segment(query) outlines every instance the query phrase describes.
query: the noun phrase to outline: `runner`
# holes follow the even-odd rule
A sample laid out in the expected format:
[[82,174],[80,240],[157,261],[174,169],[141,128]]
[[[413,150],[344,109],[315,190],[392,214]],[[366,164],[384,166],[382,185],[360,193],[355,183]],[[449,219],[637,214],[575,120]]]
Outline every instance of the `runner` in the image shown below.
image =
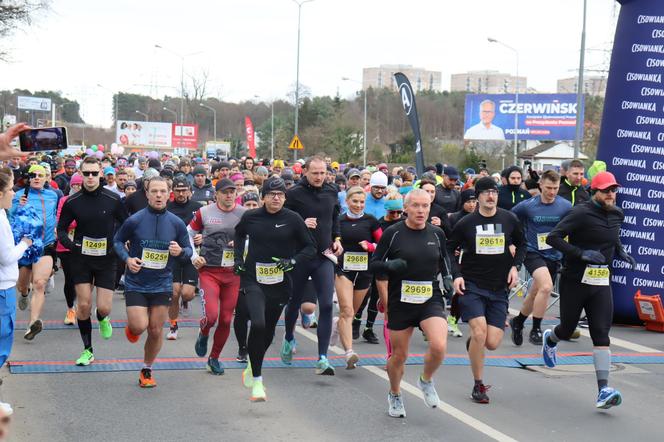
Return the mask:
[[[482,381],[485,349],[494,350],[498,348],[503,337],[508,308],[508,292],[518,281],[518,269],[522,263],[526,253],[526,246],[522,228],[515,215],[497,207],[498,187],[493,179],[485,177],[477,181],[475,187],[479,207],[477,211],[464,217],[455,226],[448,244],[449,255],[453,255],[457,249],[461,249],[459,260],[453,260],[454,289],[460,296],[458,300],[462,319],[470,325],[471,335],[467,342],[472,372],[475,381],[471,397],[477,403],[489,403],[488,387]],[[515,246],[515,255],[510,250],[511,245]]]
[[547,170],[540,179],[539,186],[541,190],[541,195],[525,200],[512,208],[512,212],[517,215],[522,224],[525,231],[528,251],[524,263],[527,271],[533,277],[533,282],[522,305],[519,315],[510,320],[511,336],[514,345],[521,346],[523,341],[523,328],[525,320],[532,313],[532,328],[529,335],[529,342],[534,345],[542,345],[541,322],[548,306],[548,301],[552,291],[563,254],[545,243],[547,235],[569,211],[572,206],[568,201],[557,195],[560,183],[560,177],[555,171]]
[[233,313],[237,303],[241,278],[233,273],[234,259],[233,243],[234,229],[246,209],[236,204],[236,188],[231,180],[226,178],[216,181],[216,203],[212,203],[198,210],[187,228],[193,245],[200,245],[200,254],[193,250],[192,263],[199,272],[203,316],[200,321],[200,328],[195,345],[195,352],[200,357],[207,355],[209,331],[217,324],[214,335],[213,346],[207,361],[207,370],[214,375],[222,375],[225,369],[218,359],[229,335]]
[[[15,194],[9,214],[9,218],[12,222],[19,206],[29,206],[40,220],[43,226],[42,235],[42,241],[44,246],[42,255],[36,263],[27,265],[19,265],[19,278],[16,285],[20,295],[18,302],[19,310],[26,310],[30,304],[30,321],[24,336],[25,340],[31,340],[42,331],[43,324],[40,318],[45,301],[46,286],[52,274],[54,261],[56,255],[55,248],[56,244],[55,231],[58,196],[52,189],[45,188],[47,176],[45,168],[39,165],[31,165],[28,170],[28,180],[25,189]],[[27,297],[32,283],[32,300]]]
[[[81,173],[83,177],[83,186],[81,190],[68,198],[62,207],[57,227],[58,239],[64,247],[71,251],[71,263],[74,270],[73,280],[77,297],[77,307],[76,314],[79,330],[83,343],[83,351],[75,363],[84,367],[94,361],[92,342],[92,324],[91,320],[92,290],[96,286],[96,316],[99,323],[99,331],[103,339],[110,339],[112,335],[112,327],[109,316],[111,312],[117,262],[112,243],[115,230],[127,217],[127,213],[118,195],[100,186],[101,168],[99,161],[96,157],[86,157],[81,166]],[[72,240],[69,236],[69,226],[75,221],[77,226]]]
[[[148,334],[144,348],[144,365],[139,374],[139,385],[142,389],[155,387],[156,383],[152,374],[152,366],[161,348],[163,341],[162,329],[165,322],[173,293],[173,262],[177,260],[185,261],[190,259],[192,254],[186,227],[181,219],[166,210],[170,191],[167,180],[162,177],[155,177],[147,183],[148,206],[127,219],[117,232],[114,239],[114,249],[117,254],[127,265],[127,271],[125,275],[125,297],[127,313],[127,324],[125,334],[128,340],[133,343],[137,342],[141,334],[147,330]],[[129,251],[124,247],[129,242]]]
[[521,168],[517,166],[511,166],[504,170],[501,175],[506,182],[507,183],[499,188],[498,201],[498,207],[506,210],[510,210],[517,204],[531,197],[530,193],[521,187],[523,179],[523,172]]
[[295,269],[293,275],[293,294],[287,306],[285,315],[286,329],[281,351],[281,359],[286,365],[291,363],[294,343],[294,329],[302,301],[303,293],[307,280],[311,276],[318,297],[319,313],[317,332],[319,358],[316,368],[316,375],[334,375],[334,369],[327,359],[327,354],[332,326],[333,295],[334,283],[334,263],[343,252],[340,240],[339,217],[339,207],[336,188],[333,184],[325,183],[326,171],[326,164],[323,158],[313,155],[305,162],[305,175],[298,184],[288,190],[286,207],[298,213],[304,220],[311,232],[317,245],[318,254],[314,259],[304,262]]
[[345,352],[347,369],[354,369],[360,357],[352,350],[352,322],[354,314],[367,295],[373,276],[368,270],[369,261],[376,244],[382,235],[382,231],[376,218],[364,212],[366,195],[362,188],[356,186],[348,190],[346,198],[349,210],[340,217],[341,242],[344,252],[340,257],[336,272],[335,286],[340,312],[339,317],[333,319],[331,345],[336,345],[336,341],[339,337]]
[[445,305],[437,280],[438,274],[449,275],[446,263],[445,235],[441,229],[427,223],[431,199],[426,190],[414,189],[406,196],[404,207],[409,215],[405,221],[388,228],[384,233],[373,256],[371,270],[375,273],[381,302],[385,309],[385,317],[389,319],[389,331],[392,353],[387,362],[387,368],[390,384],[388,396],[388,414],[392,417],[407,417],[400,389],[400,383],[404,373],[404,366],[408,356],[409,342],[415,327],[420,327],[429,338],[423,371],[418,380],[418,387],[423,391],[425,404],[432,409],[439,405],[439,398],[434,385],[433,376],[443,361],[447,343]]
[[[274,338],[275,327],[285,305],[292,293],[291,270],[315,259],[316,250],[310,231],[299,216],[290,210],[283,208],[286,190],[283,180],[277,177],[272,177],[263,182],[263,207],[245,212],[235,229],[234,249],[235,263],[235,272],[241,275],[242,283],[246,298],[251,324],[248,343],[249,363],[242,376],[244,386],[252,389],[250,399],[255,402],[261,402],[267,400],[262,378],[262,365],[265,353]],[[244,244],[248,236],[249,246],[246,257],[243,259]]]
[[613,301],[610,283],[610,266],[615,254],[633,268],[637,263],[623,248],[620,242],[620,230],[624,217],[622,210],[615,205],[618,184],[611,172],[599,172],[591,182],[592,200],[576,205],[562,221],[551,231],[546,240],[547,244],[562,252],[565,259],[560,281],[560,324],[544,332],[542,351],[545,364],[551,368],[556,366],[557,343],[572,336],[583,308],[586,312],[593,346],[593,357],[599,393],[596,402],[596,408],[607,409],[622,403],[621,392],[608,386],[611,356],[609,334],[613,318]]
[[561,164],[561,183],[560,185],[559,196],[570,201],[573,206],[590,200],[590,196],[587,191],[583,186],[583,182],[585,167],[583,163],[579,160],[571,160],[565,161]]
[[[189,260],[173,260],[172,266],[173,280],[173,295],[170,307],[168,313],[170,324],[169,331],[167,335],[167,340],[176,340],[178,336],[178,319],[180,307],[180,299],[184,304],[194,299],[196,287],[198,282],[198,272]],[[191,186],[185,174],[182,174],[175,177],[173,184],[173,188],[174,200],[167,203],[167,210],[175,215],[179,218],[187,225],[191,222],[196,211],[201,208],[201,204],[191,200]]]
[[213,201],[215,192],[214,192],[211,181],[207,177],[207,172],[204,166],[196,166],[193,171],[193,181],[194,179],[192,194],[192,200],[200,202],[203,205],[207,205],[211,201]]

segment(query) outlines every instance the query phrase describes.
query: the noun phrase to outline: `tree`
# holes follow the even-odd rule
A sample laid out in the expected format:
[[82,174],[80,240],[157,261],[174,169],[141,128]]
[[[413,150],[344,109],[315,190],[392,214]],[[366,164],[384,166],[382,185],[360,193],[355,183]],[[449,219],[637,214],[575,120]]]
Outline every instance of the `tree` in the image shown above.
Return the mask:
[[[10,3],[4,2],[0,2],[0,40],[9,37],[18,29],[31,24],[37,11],[47,10],[50,0],[31,1],[33,0],[15,0]],[[9,52],[5,49],[0,49],[0,61],[9,62]],[[6,48],[5,44],[1,45]]]

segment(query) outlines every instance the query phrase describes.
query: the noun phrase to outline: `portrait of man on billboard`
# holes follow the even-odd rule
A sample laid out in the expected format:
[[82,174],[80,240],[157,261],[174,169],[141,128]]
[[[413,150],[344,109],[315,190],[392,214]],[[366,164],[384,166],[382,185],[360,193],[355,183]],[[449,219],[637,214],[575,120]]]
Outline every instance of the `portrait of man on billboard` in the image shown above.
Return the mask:
[[477,140],[505,140],[504,130],[492,123],[496,114],[496,105],[494,101],[488,99],[481,102],[479,107],[480,111],[480,122],[477,124],[468,128],[464,135],[464,139]]

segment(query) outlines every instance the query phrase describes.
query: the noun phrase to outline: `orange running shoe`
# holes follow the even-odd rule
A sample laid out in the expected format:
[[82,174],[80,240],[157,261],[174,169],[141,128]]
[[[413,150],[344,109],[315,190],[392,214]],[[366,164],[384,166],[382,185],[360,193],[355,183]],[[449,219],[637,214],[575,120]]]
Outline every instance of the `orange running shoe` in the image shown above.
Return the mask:
[[64,320],[64,324],[67,325],[74,325],[76,322],[76,312],[75,308],[70,308],[72,309],[67,308],[66,316]]
[[131,333],[128,327],[129,326],[125,326],[125,334],[128,341],[132,343],[135,343],[139,340],[140,336],[134,335]]
[[139,386],[142,388],[152,388],[156,387],[156,383],[152,376],[152,370],[148,368],[144,368],[140,371],[139,380]]

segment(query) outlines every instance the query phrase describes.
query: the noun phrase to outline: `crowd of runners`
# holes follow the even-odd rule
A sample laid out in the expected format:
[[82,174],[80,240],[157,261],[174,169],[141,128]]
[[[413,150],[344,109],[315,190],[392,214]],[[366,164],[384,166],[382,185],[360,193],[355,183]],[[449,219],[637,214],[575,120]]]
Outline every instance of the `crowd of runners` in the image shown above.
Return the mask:
[[[493,176],[485,167],[463,170],[441,163],[427,167],[419,177],[413,167],[342,164],[320,155],[293,162],[245,157],[228,160],[137,152],[122,156],[99,152],[93,155],[62,156],[55,153],[20,158],[5,155],[0,176],[0,230],[0,294],[2,302],[0,348],[3,364],[11,349],[16,308],[29,312],[29,323],[23,339],[38,340],[43,330],[42,309],[54,291],[54,271],[61,269],[64,275],[64,323],[80,329],[81,353],[70,357],[81,367],[94,363],[94,348],[112,337],[113,296],[125,296],[127,323],[123,333],[128,341],[136,344],[145,332],[144,364],[139,374],[139,387],[157,386],[152,368],[165,339],[178,340],[178,318],[198,296],[202,305],[200,328],[191,352],[207,360],[207,370],[215,376],[225,373],[220,357],[233,327],[238,346],[237,361],[247,364],[241,378],[253,402],[266,401],[262,364],[280,318],[285,319],[285,334],[276,338],[282,362],[290,366],[297,348],[295,325],[316,329],[318,350],[315,375],[335,375],[335,369],[327,358],[330,346],[339,345],[345,353],[346,369],[354,369],[362,362],[352,346],[358,339],[385,346],[389,379],[388,414],[394,417],[407,416],[400,387],[412,335],[418,328],[429,345],[418,385],[429,408],[440,405],[433,378],[445,357],[448,336],[464,337],[457,324],[467,322],[470,332],[465,343],[471,363],[470,397],[477,403],[490,403],[484,368],[485,353],[500,346],[507,326],[514,346],[523,346],[526,319],[532,316],[527,342],[541,347],[545,365],[555,367],[558,343],[574,338],[577,324],[585,312],[592,341],[598,391],[596,407],[605,408],[621,404],[621,393],[608,386],[612,297],[609,283],[613,256],[635,264],[619,243],[619,232],[624,216],[615,203],[618,184],[611,172],[601,171],[588,180],[582,161],[565,161],[560,171],[526,172],[514,165]],[[522,265],[532,280],[518,316],[508,319],[509,293],[517,284]],[[560,296],[560,325],[543,332],[542,321],[555,284]],[[101,342],[93,342],[93,320],[97,320]],[[7,146],[14,129],[0,139],[0,151]],[[383,314],[383,329],[376,332],[376,317]],[[16,227],[30,218],[33,231]]]

